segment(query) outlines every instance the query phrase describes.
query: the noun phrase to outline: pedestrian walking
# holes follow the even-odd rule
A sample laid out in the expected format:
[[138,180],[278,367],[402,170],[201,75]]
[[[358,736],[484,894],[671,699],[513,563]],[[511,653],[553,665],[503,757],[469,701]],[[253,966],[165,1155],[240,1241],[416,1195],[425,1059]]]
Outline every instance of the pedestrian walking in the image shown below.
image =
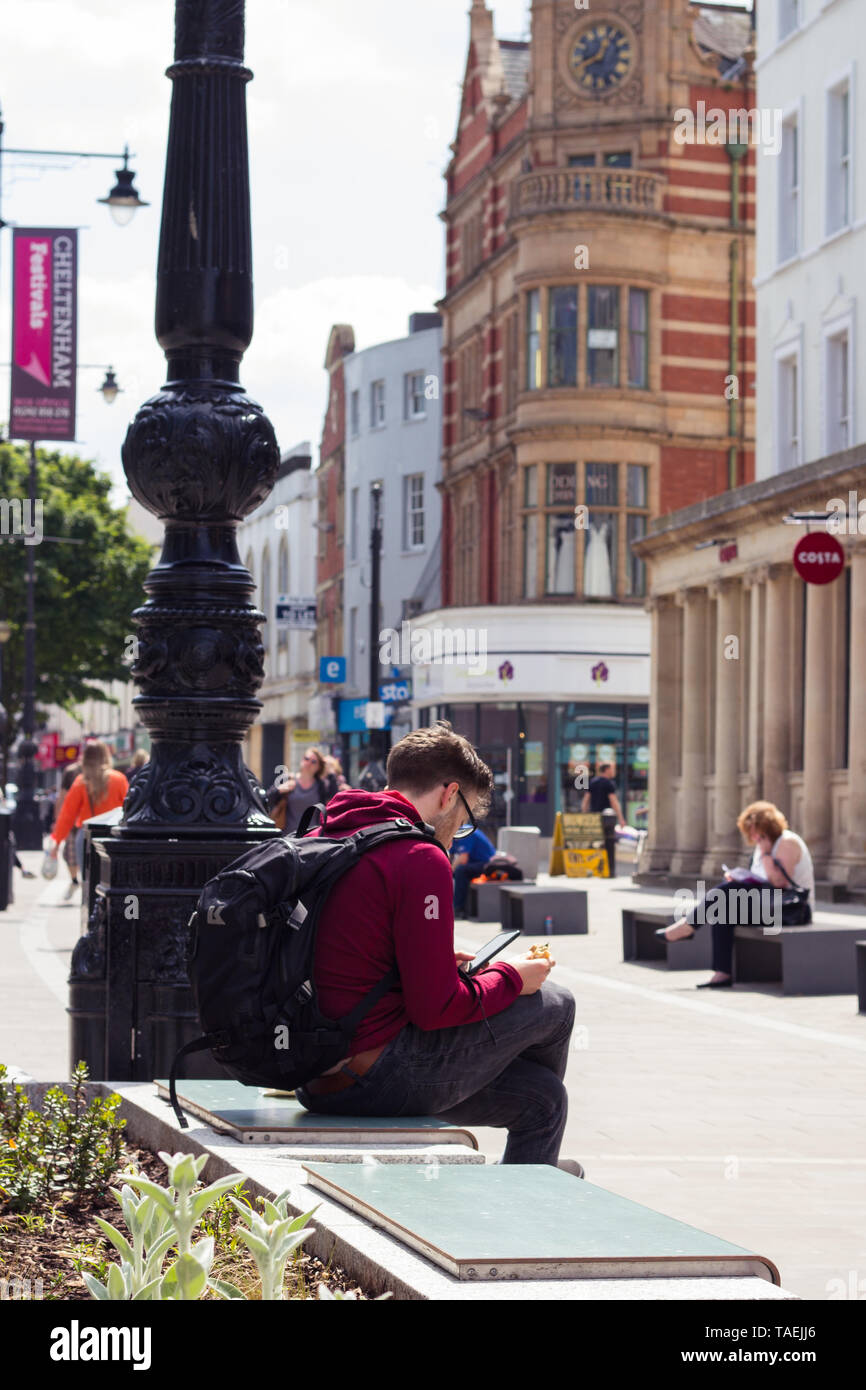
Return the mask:
[[589,780],[589,786],[583,797],[582,808],[583,812],[600,813],[611,808],[616,813],[619,827],[624,828],[626,823],[616,791],[616,784],[612,777],[613,766],[608,762],[598,764],[597,776]]
[[325,804],[332,798],[333,791],[328,785],[325,757],[317,747],[309,747],[304,753],[298,773],[283,785],[275,783],[268,793],[268,804],[271,817],[284,834],[292,834],[296,829],[305,810],[318,803]]
[[93,816],[101,815],[122,805],[128,790],[128,782],[125,775],[112,767],[111,751],[106,743],[95,740],[85,745],[82,758],[82,771],[74,780],[65,798],[63,806],[51,835],[48,852],[55,858],[61,844],[75,831],[76,864],[83,869],[84,830],[83,823]]
[[[78,861],[76,855],[76,836],[71,834],[66,837],[63,848],[63,856],[70,875],[70,881],[64,894],[64,901],[71,900],[80,886]],[[77,762],[64,769],[56,802],[54,827],[56,827],[65,800],[75,780],[81,774],[81,763]]]

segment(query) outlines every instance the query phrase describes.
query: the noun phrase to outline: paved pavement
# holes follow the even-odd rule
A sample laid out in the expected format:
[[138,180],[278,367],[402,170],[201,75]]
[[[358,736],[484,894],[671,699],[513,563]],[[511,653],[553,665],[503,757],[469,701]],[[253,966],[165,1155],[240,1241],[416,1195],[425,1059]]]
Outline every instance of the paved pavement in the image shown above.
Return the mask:
[[[622,961],[620,914],[623,906],[666,902],[666,895],[635,888],[626,877],[610,881],[588,880],[590,935],[554,938],[557,978],[577,996],[577,1018],[568,1074],[570,1113],[563,1153],[581,1158],[591,1181],[767,1256],[779,1266],[784,1288],[809,1299],[866,1297],[866,1016],[858,1016],[856,996],[783,997],[778,985],[746,985],[708,997],[693,988],[708,972],[677,972]],[[0,918],[0,939],[6,939],[0,983],[0,1059],[39,1079],[59,1079],[67,1073],[66,975],[79,926],[78,904],[63,905],[64,867],[54,882],[15,880],[16,901]],[[456,943],[471,949],[493,935],[491,926],[459,922]],[[502,1151],[502,1135],[494,1130],[478,1130],[480,1147],[493,1158]],[[39,868],[39,854],[24,855],[28,868]]]

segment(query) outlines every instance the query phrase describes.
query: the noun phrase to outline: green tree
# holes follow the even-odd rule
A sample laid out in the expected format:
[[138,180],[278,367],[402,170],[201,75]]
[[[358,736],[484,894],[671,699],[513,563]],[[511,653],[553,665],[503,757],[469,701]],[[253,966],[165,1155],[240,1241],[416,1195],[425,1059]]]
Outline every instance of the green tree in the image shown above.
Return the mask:
[[[129,667],[124,661],[128,638],[135,631],[129,614],[143,601],[142,583],[151,566],[151,545],[128,529],[125,511],[110,503],[111,477],[98,471],[91,460],[38,448],[36,497],[43,505],[41,530],[44,537],[68,538],[81,544],[64,544],[45,539],[35,545],[36,675],[37,725],[46,706],[54,703],[69,711],[91,696],[106,697],[96,683],[129,679]],[[0,535],[0,619],[7,619],[12,631],[2,650],[2,701],[8,716],[5,744],[0,748],[5,781],[8,750],[20,732],[23,705],[27,549],[20,535]],[[21,500],[25,524],[27,519],[29,449],[0,442],[0,499]],[[4,529],[11,534],[17,509],[7,508]]]

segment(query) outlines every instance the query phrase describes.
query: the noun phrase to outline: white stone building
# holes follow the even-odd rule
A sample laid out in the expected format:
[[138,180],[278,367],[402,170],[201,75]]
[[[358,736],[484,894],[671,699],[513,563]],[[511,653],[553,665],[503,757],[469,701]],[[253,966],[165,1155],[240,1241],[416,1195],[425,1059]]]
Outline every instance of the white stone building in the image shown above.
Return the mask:
[[317,510],[317,485],[311,472],[312,450],[307,441],[283,454],[276,483],[266,501],[238,526],[238,547],[242,560],[257,583],[255,601],[267,616],[261,632],[265,651],[265,678],[258,695],[264,707],[244,746],[244,759],[268,786],[274,779],[277,768],[283,765],[296,769],[303,745],[319,742],[322,734],[317,687],[315,630],[289,629],[278,625],[275,612],[279,595],[308,599],[316,593],[315,571]]
[[778,152],[758,156],[756,290],[757,302],[758,372],[756,477],[763,478],[866,442],[866,412],[856,408],[866,396],[866,351],[862,351],[863,305],[866,291],[866,134],[860,121],[866,65],[866,12],[862,0],[763,0],[757,7],[758,35],[757,89],[759,109],[773,112],[782,129]]

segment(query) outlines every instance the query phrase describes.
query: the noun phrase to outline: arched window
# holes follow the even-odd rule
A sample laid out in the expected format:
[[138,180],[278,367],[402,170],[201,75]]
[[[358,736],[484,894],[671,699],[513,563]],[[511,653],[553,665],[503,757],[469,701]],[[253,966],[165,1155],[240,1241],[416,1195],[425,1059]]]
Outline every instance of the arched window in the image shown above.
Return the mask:
[[[284,535],[280,540],[278,558],[277,593],[286,597],[289,593],[289,555],[287,539]],[[288,648],[288,630],[284,627],[279,627],[277,640],[278,650],[284,650]]]
[[270,653],[271,634],[272,628],[272,610],[273,598],[271,576],[271,560],[269,547],[265,546],[262,557],[262,570],[261,581],[259,590],[262,609],[265,615],[265,621],[262,627],[262,640],[265,651],[265,660],[266,672]]

